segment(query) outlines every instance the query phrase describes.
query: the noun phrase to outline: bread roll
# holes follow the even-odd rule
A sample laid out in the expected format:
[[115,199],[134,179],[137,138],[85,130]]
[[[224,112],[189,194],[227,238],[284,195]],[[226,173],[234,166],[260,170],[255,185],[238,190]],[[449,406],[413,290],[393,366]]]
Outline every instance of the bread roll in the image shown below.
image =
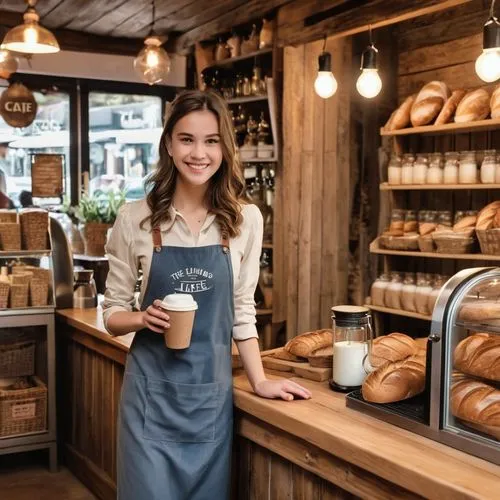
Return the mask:
[[414,341],[416,344],[419,351],[424,350],[425,352],[427,348],[428,338],[429,337],[423,337],[425,338],[420,338],[414,339]]
[[410,337],[401,333],[391,333],[391,334],[379,337],[373,340],[370,360],[370,364],[375,368],[377,368],[388,362],[400,361],[417,353],[418,347],[414,340]]
[[491,118],[500,118],[500,85],[498,85],[493,92],[490,102],[491,114]]
[[290,340],[283,348],[290,353],[300,357],[308,357],[313,351],[333,344],[333,331],[330,329],[324,329],[302,334]]
[[394,111],[393,111],[385,125],[382,127],[384,131],[390,131],[393,129],[391,129],[394,116],[395,116],[397,110],[396,110]]
[[434,121],[434,120],[442,108],[445,101],[440,97],[429,97],[413,104],[411,111],[411,122],[414,127],[423,126],[429,124]]
[[479,213],[477,217],[476,230],[483,230],[490,229],[492,226],[498,210],[500,210],[500,201],[496,201],[489,204],[482,209]]
[[416,97],[415,95],[411,95],[405,99],[401,105],[395,110],[390,127],[390,131],[399,130],[408,127],[410,124],[410,113],[411,109]]
[[475,216],[467,216],[465,217],[464,217],[456,223],[453,227],[453,231],[455,231],[455,232],[475,226],[477,222],[477,217]]
[[417,95],[415,102],[419,102],[425,99],[432,97],[439,97],[445,102],[451,94],[450,90],[445,82],[439,81],[431,81],[423,86]]
[[485,89],[477,89],[466,94],[460,102],[457,107],[454,120],[458,123],[477,121],[482,120],[487,118],[490,112],[490,97],[488,93]]
[[471,423],[474,428],[491,435],[500,441],[500,390],[497,389],[487,384],[467,377],[460,374],[454,375],[451,388],[450,395],[451,411],[454,416],[468,423]]
[[466,91],[462,89],[458,89],[453,91],[450,97],[448,98],[435,121],[435,125],[441,125],[450,122],[456,110],[459,103],[466,93]]
[[402,400],[410,398],[424,391],[425,389],[425,357],[417,354],[401,361],[387,363],[375,371],[369,374],[362,385],[362,392],[363,398],[367,401],[378,403],[388,403]]
[[464,304],[461,308],[459,314],[459,319],[466,321],[472,322],[497,320],[500,319],[500,301],[484,300],[477,300],[472,302]]
[[459,343],[455,349],[454,354],[454,367],[461,372],[478,377],[500,382],[500,336],[484,333],[477,333],[466,338]]

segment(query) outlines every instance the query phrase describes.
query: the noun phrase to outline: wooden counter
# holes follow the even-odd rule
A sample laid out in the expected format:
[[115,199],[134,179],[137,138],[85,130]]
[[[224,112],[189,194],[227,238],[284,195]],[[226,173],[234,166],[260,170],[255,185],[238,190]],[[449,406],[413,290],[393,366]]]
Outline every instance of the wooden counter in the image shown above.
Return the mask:
[[[273,500],[281,498],[308,499],[353,498],[424,498],[447,499],[497,498],[500,487],[500,467],[385,423],[345,407],[344,397],[329,390],[326,384],[295,379],[313,391],[312,400],[288,402],[262,399],[254,395],[244,373],[238,370],[235,374],[235,424],[233,498],[240,500],[254,498]],[[116,416],[126,354],[132,336],[118,338],[109,336],[103,329],[100,310],[58,310],[58,367],[61,437],[68,466],[99,498],[114,499],[116,495]]]

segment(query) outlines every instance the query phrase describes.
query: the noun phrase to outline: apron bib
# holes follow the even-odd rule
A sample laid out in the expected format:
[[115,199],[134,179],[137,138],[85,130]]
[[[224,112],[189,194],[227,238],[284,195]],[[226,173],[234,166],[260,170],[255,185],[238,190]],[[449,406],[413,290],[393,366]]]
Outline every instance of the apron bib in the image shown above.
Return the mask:
[[198,304],[190,347],[184,350],[170,350],[165,345],[163,335],[145,329],[136,333],[127,359],[120,402],[117,456],[118,500],[223,500],[229,497],[233,417],[231,353],[231,337],[234,320],[233,279],[228,238],[223,235],[221,244],[203,247],[178,247],[162,246],[160,230],[156,228],[152,231],[154,247],[148,284],[141,309],[145,310],[154,301],[172,293],[191,293]]

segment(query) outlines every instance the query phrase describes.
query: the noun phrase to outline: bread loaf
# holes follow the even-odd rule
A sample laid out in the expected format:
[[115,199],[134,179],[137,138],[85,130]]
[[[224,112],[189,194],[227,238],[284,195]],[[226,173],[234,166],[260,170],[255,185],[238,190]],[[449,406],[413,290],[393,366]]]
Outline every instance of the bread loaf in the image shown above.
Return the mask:
[[477,217],[476,230],[483,230],[490,229],[492,226],[497,213],[500,209],[500,201],[495,201],[485,206],[479,213]]
[[410,113],[411,109],[416,97],[415,95],[410,95],[412,96],[407,97],[403,103],[396,109],[392,117],[392,120],[390,124],[390,131],[399,130],[408,127],[410,124]]
[[367,401],[378,403],[388,403],[402,400],[410,398],[424,391],[425,389],[425,356],[417,354],[401,361],[387,363],[375,371],[369,374],[362,385],[362,392],[363,398]]
[[497,389],[485,383],[467,377],[460,374],[454,375],[451,388],[450,395],[451,411],[453,415],[466,423],[470,423],[475,428],[495,437],[496,439],[500,440],[500,390]]
[[477,222],[477,217],[475,216],[467,216],[465,217],[464,217],[456,223],[453,227],[453,231],[457,232],[462,230],[465,229],[470,228],[475,226]]
[[490,97],[488,93],[485,89],[477,89],[466,94],[460,102],[457,107],[454,120],[458,123],[477,121],[482,120],[487,118],[490,112]]
[[454,351],[454,367],[463,373],[490,380],[500,382],[500,337],[495,335],[484,333],[476,333],[466,338],[459,343]]
[[500,301],[486,300],[477,300],[472,302],[466,303],[461,307],[459,314],[459,319],[470,322],[500,320]]
[[491,114],[491,118],[500,118],[500,85],[498,85],[493,92],[490,102]]
[[393,111],[385,125],[382,127],[384,131],[389,131],[393,130],[391,129],[394,116],[397,110]]
[[372,367],[377,368],[388,362],[393,362],[402,360],[417,353],[418,347],[414,340],[410,337],[401,333],[391,333],[391,334],[379,337],[373,340],[370,361]]
[[445,82],[439,81],[431,81],[423,86],[417,95],[415,102],[419,102],[425,99],[432,97],[440,97],[445,102],[451,94],[450,90]]
[[414,127],[423,126],[432,123],[442,108],[445,101],[440,97],[429,97],[413,104],[411,111],[411,122]]
[[500,210],[497,210],[495,217],[493,221],[492,227],[498,229],[496,228],[500,228]]
[[287,343],[283,348],[290,353],[300,357],[307,357],[314,351],[321,348],[329,346],[333,344],[333,331],[330,329],[324,329],[305,333],[295,337],[289,341]]
[[441,111],[435,121],[435,125],[441,125],[450,122],[456,110],[459,103],[466,93],[466,91],[462,89],[458,89],[453,91],[451,95],[447,100],[441,110]]

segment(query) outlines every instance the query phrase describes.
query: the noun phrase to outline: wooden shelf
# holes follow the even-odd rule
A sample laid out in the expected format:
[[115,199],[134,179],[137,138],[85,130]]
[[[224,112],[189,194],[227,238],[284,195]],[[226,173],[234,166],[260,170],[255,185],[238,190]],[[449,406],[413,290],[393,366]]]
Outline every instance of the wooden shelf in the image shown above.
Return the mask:
[[273,249],[273,244],[271,243],[263,243],[262,245],[262,249]]
[[380,136],[397,136],[421,134],[428,135],[432,135],[456,133],[480,132],[500,128],[500,119],[488,119],[480,121],[464,123],[450,123],[438,126],[434,125],[423,126],[391,131],[380,130]]
[[38,258],[46,256],[51,256],[52,251],[47,249],[48,250],[23,250],[13,251],[15,250],[9,251],[0,251],[0,258],[8,258],[23,257],[25,258],[34,257]]
[[272,309],[268,308],[270,309],[256,309],[256,314],[257,316],[270,315],[272,314]]
[[254,102],[261,101],[266,101],[268,98],[267,94],[263,96],[252,96],[240,97],[228,99],[225,101],[229,104],[237,104]]
[[370,253],[374,254],[403,256],[412,257],[432,258],[437,259],[473,260],[490,261],[500,261],[500,255],[490,255],[478,253],[474,254],[449,254],[433,252],[407,251],[400,251],[384,249],[379,246],[378,238],[370,244]]
[[419,319],[429,321],[433,318],[430,317],[432,316],[424,315],[414,312],[410,312],[403,310],[396,309],[379,306],[370,305],[365,303],[365,307],[375,311],[390,314],[402,316]]
[[386,182],[380,184],[380,191],[392,191],[396,190],[400,191],[413,190],[483,190],[500,189],[500,184],[483,184],[479,183],[473,184],[431,184],[419,185],[415,184],[401,185],[391,185]]
[[245,160],[241,160],[241,163],[246,164],[265,163],[277,162],[278,161],[276,157],[272,157],[274,158],[256,158]]
[[266,48],[268,49],[263,49],[243,55],[235,57],[225,59],[214,63],[203,69],[208,69],[222,67],[226,66],[231,65],[236,62],[247,60],[263,55],[272,53],[272,48]]

